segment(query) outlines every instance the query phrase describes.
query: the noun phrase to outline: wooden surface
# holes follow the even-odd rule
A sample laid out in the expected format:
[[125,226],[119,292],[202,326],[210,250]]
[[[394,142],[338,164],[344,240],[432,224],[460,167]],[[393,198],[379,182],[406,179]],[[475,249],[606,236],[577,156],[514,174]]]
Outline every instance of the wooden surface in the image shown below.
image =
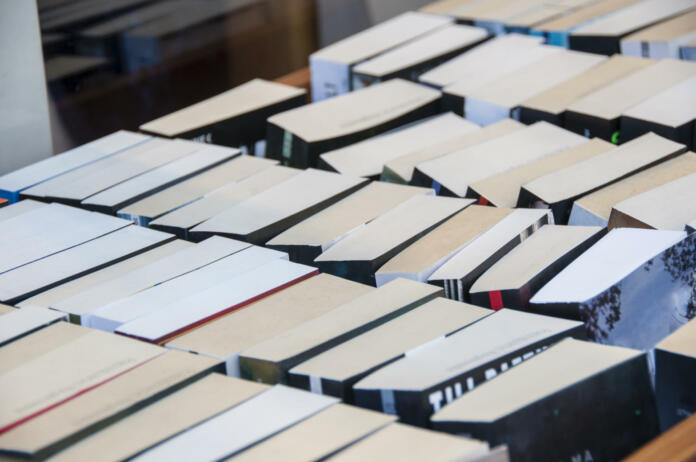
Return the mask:
[[671,462],[691,462],[696,461],[696,415],[691,416],[649,443],[624,460],[624,462],[652,462],[656,461]]

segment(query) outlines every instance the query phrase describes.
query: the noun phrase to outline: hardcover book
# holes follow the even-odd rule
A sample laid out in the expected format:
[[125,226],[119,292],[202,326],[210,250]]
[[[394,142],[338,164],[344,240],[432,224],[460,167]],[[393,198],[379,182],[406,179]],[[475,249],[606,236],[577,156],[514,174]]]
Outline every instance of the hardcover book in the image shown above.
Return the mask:
[[680,59],[680,45],[687,43],[691,40],[696,38],[696,11],[689,11],[685,13],[663,21],[622,38],[620,45],[622,55],[639,56],[646,56],[655,59],[662,59],[667,58]]
[[10,343],[45,327],[61,321],[67,321],[67,316],[63,313],[45,308],[36,306],[28,306],[17,309],[4,305],[0,305],[3,308],[7,308],[12,311],[0,311],[0,346]]

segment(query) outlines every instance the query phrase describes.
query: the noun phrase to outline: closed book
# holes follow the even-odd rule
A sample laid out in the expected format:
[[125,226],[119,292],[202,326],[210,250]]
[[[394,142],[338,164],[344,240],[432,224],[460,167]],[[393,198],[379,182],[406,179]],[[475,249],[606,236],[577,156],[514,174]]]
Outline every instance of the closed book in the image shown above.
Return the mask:
[[623,112],[620,122],[622,131],[622,140],[627,141],[648,132],[652,132],[693,148],[694,132],[694,125],[696,118],[696,96],[696,76],[689,78],[662,91]]
[[173,236],[157,231],[133,226],[129,226],[19,267],[7,272],[0,274],[0,300],[15,303],[36,294],[156,247],[173,240]]
[[264,385],[227,377],[214,373],[206,376],[101,429],[54,455],[51,460],[55,462],[64,461],[91,461],[97,458],[116,462],[135,456],[160,443],[180,433],[254,397],[268,388]]
[[[419,78],[420,82],[436,88],[441,88],[459,81],[466,81],[477,78],[479,82],[484,83],[493,77],[492,68],[499,67],[499,72],[509,72],[515,69],[515,65],[519,65],[517,60],[512,65],[507,64],[515,55],[522,54],[530,48],[536,48],[542,41],[541,39],[518,34],[511,34],[494,38],[446,62],[423,74]],[[486,76],[480,76],[479,72],[485,72]]]
[[[468,433],[493,445],[506,442],[512,459],[522,461],[549,460],[619,460],[658,434],[657,420],[645,353],[636,350],[595,344],[568,338],[497,378],[482,385],[446,406],[431,418],[435,429],[459,433]],[[620,382],[632,384],[628,389],[621,389],[615,385]],[[578,430],[578,421],[591,423]]]
[[2,207],[2,210],[0,210],[0,221],[4,221],[35,209],[46,206],[46,203],[27,199],[25,199]]
[[352,88],[356,89],[393,78],[402,78],[407,80],[416,81],[421,74],[481,43],[488,37],[488,32],[482,28],[464,25],[451,24],[441,28],[361,63],[352,68]]
[[284,460],[300,462],[310,460],[319,460],[336,453],[362,440],[392,423],[395,419],[391,416],[338,403],[329,407],[235,456],[234,461],[239,462],[266,461],[275,458],[279,454],[283,454]]
[[380,286],[396,278],[406,278],[422,282],[426,282],[435,271],[482,233],[511,213],[512,209],[501,208],[472,205],[453,216],[392,258],[375,273],[376,285]]
[[689,320],[692,299],[690,286],[696,252],[696,236],[687,237],[685,231],[664,231],[622,228],[612,230],[562,271],[534,295],[529,303],[531,311],[583,321],[588,338],[596,342],[642,349],[649,349],[672,332]]
[[271,166],[235,183],[230,184],[210,192],[200,199],[165,214],[149,223],[150,227],[175,234],[181,238],[188,238],[190,229],[217,214],[257,194],[277,185],[301,172],[300,170],[281,166]]
[[616,204],[654,188],[682,177],[696,173],[696,154],[687,152],[630,176],[597,190],[574,201],[569,220],[569,225],[585,225],[608,226],[612,209]]
[[520,107],[526,100],[584,72],[603,62],[606,58],[594,54],[569,51],[564,50],[550,55],[518,69],[510,74],[501,77],[480,88],[464,93],[460,92],[454,93],[444,89],[446,93],[464,98],[464,114],[467,119],[481,125],[487,125],[511,117],[520,121]]
[[[694,338],[696,327],[696,320],[692,320],[659,342],[654,348],[655,362],[655,391],[661,430],[665,431],[696,412],[696,400],[692,392],[696,386],[696,374],[693,366],[696,359],[696,342]],[[692,317],[696,315],[696,308],[691,304],[690,309]]]
[[653,63],[652,60],[638,57],[614,55],[585,71],[525,100],[520,106],[519,119],[523,122],[528,124],[542,120],[564,127],[565,121],[565,112],[573,103],[586,95],[635,72]]
[[151,137],[127,131],[119,131],[78,147],[4,175],[0,177],[0,197],[14,201],[19,200],[20,193],[24,190],[70,171],[134,146],[151,139]]
[[256,244],[263,244],[292,226],[322,210],[366,185],[367,180],[351,176],[310,169],[298,174],[223,211],[191,229],[189,236],[195,239],[205,238],[214,233]]
[[[80,290],[55,300],[50,302],[50,307],[69,314],[71,318],[83,325],[89,325],[93,312],[106,305],[116,302],[163,283],[206,266],[249,247],[248,244],[219,237],[215,237],[197,244],[179,244],[177,250],[165,255],[157,254],[142,265],[133,266],[129,265],[126,272],[109,277],[95,284],[84,284],[80,286]],[[33,303],[40,303],[37,299]]]
[[567,336],[580,335],[582,323],[551,317],[541,316],[504,308],[439,341],[415,350],[394,362],[377,370],[354,385],[353,389],[356,405],[397,415],[402,422],[427,426],[431,415],[453,401],[484,383],[502,374],[540,353],[543,349]]
[[549,225],[542,227],[503,257],[475,281],[469,291],[471,302],[476,305],[497,309],[504,307],[524,310],[528,308],[530,298],[542,287],[564,268],[604,235],[603,227]]
[[312,416],[336,403],[335,399],[306,392],[284,386],[278,385],[154,447],[133,459],[140,462],[151,460],[177,459],[178,460],[194,458],[204,460],[220,460],[236,454]]
[[43,200],[53,200],[75,205],[88,198],[113,186],[185,156],[200,148],[200,144],[182,140],[167,140],[159,138],[152,138],[147,141],[108,157],[104,158],[32,187],[22,192],[23,197],[37,198]]
[[523,207],[537,204],[550,208],[557,223],[564,223],[568,221],[572,205],[574,201],[601,188],[621,180],[641,171],[677,156],[685,151],[684,146],[651,133],[649,133],[634,140],[585,160],[533,180],[523,185],[520,194],[517,205]]
[[696,64],[684,61],[666,59],[645,67],[600,88],[588,94],[571,104],[567,109],[565,116],[565,128],[589,137],[598,137],[616,142],[621,142],[621,133],[620,118],[623,112],[656,94],[689,78],[696,75]]
[[400,424],[394,423],[350,446],[329,459],[333,462],[368,461],[377,461],[392,457],[405,462],[422,460],[426,459],[432,461],[469,460],[474,461],[483,460],[488,452],[488,445],[480,441]]
[[696,456],[696,445],[690,437],[696,429],[696,416],[692,415],[668,431],[644,445],[625,459],[628,462],[648,462],[662,457],[689,458]]
[[432,189],[401,185],[397,185],[381,182],[373,182],[324,210],[312,216],[283,232],[266,243],[268,247],[287,252],[291,260],[305,264],[313,264],[314,259],[330,247],[364,226],[371,221],[412,197],[419,195],[434,195]]
[[266,297],[255,302],[247,309],[234,311],[166,343],[166,347],[224,360],[227,374],[231,376],[240,376],[239,363],[238,359],[241,352],[257,343],[261,343],[296,327],[371,291],[371,287],[326,274],[319,274]]
[[[201,144],[199,148],[185,156],[175,160],[113,186],[86,199],[81,202],[83,207],[109,214],[115,214],[124,207],[160,191],[206,171],[240,155],[240,150],[211,145],[207,146]],[[129,214],[119,214],[119,216],[130,219]]]
[[631,33],[661,21],[694,9],[696,6],[690,0],[648,0],[629,6],[610,15],[605,16],[575,29],[569,36],[569,45],[573,49],[609,55],[621,52],[620,42],[621,38]]
[[[106,288],[104,299],[101,298],[101,287],[97,292],[99,305],[83,315],[83,322],[90,327],[111,331],[123,324],[165,308],[186,297],[195,295],[210,288],[278,259],[288,258],[280,252],[258,247],[247,247],[226,256],[218,254],[214,260],[210,261],[207,252],[203,252],[202,258],[197,258],[198,264],[182,274],[174,274],[159,283],[146,279],[140,290],[130,291],[120,297],[110,295],[113,288],[122,283],[127,287],[136,288],[130,277]],[[155,274],[161,274],[158,270]]]
[[0,233],[0,254],[4,257],[0,261],[0,274],[57,253],[128,226],[128,221],[59,204],[49,204],[49,205],[32,210],[4,221]]
[[67,316],[63,313],[45,308],[36,306],[28,306],[18,309],[14,309],[3,304],[2,307],[8,307],[11,311],[5,312],[0,312],[0,347],[25,336],[54,323],[67,320]]
[[216,190],[245,179],[275,164],[275,161],[252,156],[240,156],[192,177],[177,184],[150,195],[119,210],[118,214],[143,226],[147,226],[151,221],[171,211],[196,201]]
[[667,58],[680,59],[680,45],[687,43],[691,40],[696,38],[696,11],[690,11],[663,21],[622,38],[620,45],[622,55],[644,56],[656,59],[662,59]]
[[[135,368],[131,369],[92,389],[0,435],[0,449],[2,453],[42,459],[79,441],[88,441],[89,435],[140,410],[144,407],[219,369],[219,363],[213,359],[163,350],[161,354]],[[115,345],[104,345],[101,349],[91,346],[104,356],[104,349]],[[73,354],[83,357],[88,346],[82,345],[83,351]],[[75,356],[63,359],[60,363],[74,362]],[[118,335],[100,334],[118,339]],[[127,443],[119,441],[125,450]],[[100,458],[110,456],[101,453]],[[127,439],[134,442],[136,437]],[[45,329],[33,335],[39,335]]]
[[506,119],[499,122],[467,132],[449,140],[438,142],[396,158],[384,164],[380,180],[397,183],[406,183],[419,186],[432,186],[432,180],[418,170],[418,165],[429,160],[435,159],[451,152],[469,147],[521,129],[523,125],[511,119]]
[[522,186],[527,183],[537,178],[547,175],[612,149],[614,145],[598,138],[595,138],[581,144],[503,172],[472,184],[468,188],[479,197],[479,203],[499,207],[515,207],[518,203]]
[[[624,200],[613,206],[609,221],[609,227],[633,227],[668,230],[683,230],[686,224],[696,216],[696,173],[691,173]],[[664,206],[669,203],[669,207]]]
[[547,122],[540,122],[492,140],[450,153],[446,155],[419,165],[418,169],[433,180],[433,186],[439,194],[461,197],[474,196],[469,186],[477,182],[520,166],[551,155],[563,150],[577,146],[587,141],[582,137]]
[[242,351],[239,360],[242,377],[267,383],[287,383],[287,371],[298,364],[350,339],[377,327],[394,318],[399,316],[438,296],[442,290],[430,285],[400,279],[351,300],[336,308]]
[[553,222],[553,218],[547,210],[529,209],[516,209],[484,231],[453,256],[428,278],[428,282],[443,287],[447,298],[462,301],[469,301],[469,289],[475,280],[503,256],[533,233],[540,227]]
[[243,308],[257,300],[318,274],[315,268],[282,260],[275,260],[195,294],[184,298],[179,301],[151,312],[125,323],[116,329],[116,333],[148,341],[162,344],[176,336],[191,330],[205,323],[235,310]]
[[368,139],[358,143],[352,144],[337,150],[326,152],[320,156],[320,164],[340,173],[371,178],[377,178],[381,174],[385,164],[400,157],[440,142],[448,141],[477,129],[477,126],[451,113],[424,120],[386,134]]
[[373,285],[376,284],[375,273],[381,266],[398,253],[454,214],[470,205],[474,201],[461,199],[427,196],[414,196],[391,210],[378,217],[359,230],[354,232],[322,253],[315,261],[322,271]]
[[407,12],[390,19],[319,50],[310,56],[310,65],[312,93],[312,101],[319,101],[352,91],[352,68],[356,65],[406,43],[451,24],[454,20],[441,16],[424,14],[415,12]]
[[255,142],[265,138],[266,119],[273,115],[305,104],[307,98],[306,90],[261,79],[254,79],[227,91],[139,126],[143,132],[165,137],[191,139],[226,146],[234,146],[251,145]]
[[270,117],[268,121],[266,157],[278,159],[284,164],[300,168],[316,167],[320,154],[341,148],[414,121],[438,114],[440,110],[440,92],[402,79],[394,79],[323,101],[317,102]]
[[367,375],[409,354],[416,349],[425,348],[430,344],[441,341],[449,335],[473,323],[490,314],[490,310],[465,305],[442,298],[436,298],[396,318],[313,357],[290,369],[288,376],[288,384],[318,393],[334,396],[349,404],[354,402],[352,386]]

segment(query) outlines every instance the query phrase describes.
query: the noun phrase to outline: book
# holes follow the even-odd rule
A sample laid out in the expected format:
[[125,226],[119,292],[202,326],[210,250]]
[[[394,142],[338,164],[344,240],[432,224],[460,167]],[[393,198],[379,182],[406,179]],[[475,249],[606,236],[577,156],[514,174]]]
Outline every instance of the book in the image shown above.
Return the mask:
[[660,92],[623,112],[620,120],[622,139],[627,141],[648,132],[652,132],[665,137],[684,144],[693,148],[694,132],[694,125],[696,118],[696,111],[694,107],[696,100],[694,96],[696,88],[696,75]]
[[626,228],[612,230],[557,275],[531,298],[529,309],[534,312],[582,320],[589,339],[595,342],[647,350],[688,321],[691,314],[688,308],[692,302],[689,295],[695,255],[694,244],[696,237],[686,235],[685,231],[662,231]]
[[337,397],[348,403],[354,403],[352,386],[370,373],[410,354],[414,349],[425,348],[431,343],[441,341],[449,335],[489,315],[490,310],[465,305],[442,298],[436,298],[394,319],[308,359],[288,371],[288,383],[293,386],[309,390],[313,392]]
[[644,56],[656,59],[662,59],[667,58],[680,59],[680,45],[687,43],[691,40],[696,38],[696,11],[690,11],[660,22],[654,25],[640,30],[621,39],[620,46],[622,55],[639,56]]
[[174,237],[168,234],[153,230],[133,226],[129,226],[24,265],[7,272],[0,274],[0,300],[14,304],[22,300],[91,272],[95,271],[171,241]]
[[488,445],[484,442],[467,438],[401,424],[394,423],[350,446],[329,459],[333,462],[368,461],[384,460],[390,457],[394,457],[401,461],[409,461],[428,460],[433,461],[466,460],[478,461],[480,457],[485,457],[488,451]]
[[[691,415],[696,411],[696,403],[692,391],[696,383],[696,375],[692,366],[696,358],[696,344],[694,340],[694,333],[696,329],[696,320],[693,319],[659,342],[654,348],[655,376],[655,392],[661,431],[667,430]],[[696,315],[696,307],[692,304],[689,308],[692,315]]]
[[[572,339],[567,339],[496,378],[465,394],[436,413],[431,419],[434,429],[468,434],[486,441],[492,446],[503,442],[507,444],[511,459],[525,461],[546,459],[559,460],[578,458],[582,460],[618,460],[658,434],[655,407],[645,353],[636,350],[595,344]],[[578,432],[577,425],[578,419],[593,423]],[[628,389],[621,389],[614,385],[627,380],[632,384]],[[554,444],[559,435],[563,435],[563,444]],[[588,398],[581,400],[575,398],[580,395]],[[622,437],[607,438],[609,434]]]
[[55,462],[66,461],[89,461],[99,458],[107,457],[111,460],[123,460],[135,456],[160,443],[233,407],[242,403],[267,390],[268,386],[225,376],[213,373],[198,380],[113,423],[55,454],[52,458]]
[[[129,416],[150,404],[217,370],[220,366],[215,360],[177,352],[162,350],[162,353],[139,366],[114,377],[104,383],[5,432],[0,435],[0,452],[4,456],[18,456],[42,459],[81,440],[109,425]],[[84,356],[88,346],[83,344],[81,352],[73,351],[70,358],[63,356],[57,368],[73,362],[76,355]],[[115,345],[104,345],[96,352],[103,357],[104,349]],[[119,340],[119,336],[96,332],[110,338]],[[132,435],[127,441],[134,441],[144,435]],[[27,339],[40,334],[50,327],[31,335]],[[126,447],[125,441],[118,441],[122,448]],[[157,428],[162,428],[166,423],[160,422]],[[147,346],[141,342],[131,341],[132,343]],[[31,392],[24,383],[25,393]],[[45,381],[40,383],[40,387],[46,387]],[[100,368],[109,363],[102,362]],[[3,348],[10,348],[16,342]],[[42,377],[39,371],[35,377]],[[91,330],[84,328],[72,327],[78,329]],[[128,339],[120,338],[121,342]]]
[[604,228],[596,226],[573,226],[550,225],[542,227],[504,256],[475,281],[468,293],[473,304],[498,310],[503,307],[524,310],[528,308],[530,298],[557,274],[602,237]]
[[281,453],[286,460],[300,462],[310,460],[320,460],[356,443],[371,435],[392,423],[395,419],[391,416],[338,403],[329,407],[235,456],[235,459],[241,462],[264,461],[275,458]]
[[503,376],[511,369],[540,353],[549,346],[568,336],[581,336],[582,323],[563,319],[536,315],[508,309],[502,309],[439,341],[411,352],[402,358],[368,375],[353,386],[356,405],[398,415],[401,422],[428,427],[430,416],[479,386],[499,375]]
[[139,126],[141,131],[158,136],[189,139],[226,146],[234,146],[251,145],[257,141],[265,138],[266,128],[266,119],[277,113],[286,111],[303,105],[307,99],[306,90],[279,83],[256,78],[227,91]]
[[239,360],[242,377],[266,383],[287,383],[287,371],[304,361],[385,323],[410,311],[441,294],[441,289],[429,285],[403,279],[399,279],[346,302],[330,311],[307,321],[264,341],[246,348],[240,355]]
[[236,454],[312,416],[336,403],[335,399],[302,391],[284,386],[278,385],[158,445],[133,459],[139,462],[177,458],[198,458],[206,460],[219,460]]
[[621,142],[620,123],[621,114],[628,109],[656,94],[696,74],[696,64],[685,61],[666,59],[645,67],[600,88],[588,94],[576,101],[567,108],[565,115],[565,128],[588,137],[598,137],[615,142]]
[[528,163],[579,145],[586,141],[583,137],[546,122],[538,122],[532,125],[492,140],[450,153],[444,156],[419,164],[418,170],[433,180],[433,187],[439,194],[460,197],[471,196],[470,185],[477,182]]
[[320,156],[319,165],[344,174],[377,179],[387,162],[437,143],[448,141],[475,130],[477,126],[451,113],[433,117],[383,135],[375,137],[335,150],[324,153]]
[[284,231],[365,186],[368,180],[360,178],[312,169],[297,174],[286,180],[228,208],[191,229],[189,236],[196,241],[214,234],[218,234],[256,244],[263,244]]
[[318,274],[315,268],[282,260],[276,260],[209,288],[199,293],[184,298],[170,305],[153,311],[123,324],[115,329],[117,333],[147,341],[163,344],[180,334],[184,333],[202,324],[235,310],[243,308],[257,300]]
[[696,448],[694,443],[690,436],[696,428],[696,417],[691,416],[668,431],[643,446],[625,459],[628,462],[644,462],[654,460],[661,457],[670,457],[674,458],[693,457],[696,455]]
[[92,196],[113,186],[185,156],[199,149],[201,144],[183,140],[167,140],[159,138],[153,138],[146,142],[103,159],[99,160],[23,191],[21,196],[43,200],[52,200],[75,205]]
[[6,312],[0,312],[0,347],[34,332],[40,329],[58,322],[67,320],[67,316],[63,313],[41,307],[33,306],[28,306],[17,309],[7,306],[12,311]]
[[376,285],[380,286],[397,278],[405,278],[417,281],[424,282],[441,266],[482,233],[511,213],[512,209],[471,205],[450,218],[392,258],[375,273]]
[[[0,371],[0,388],[8,404],[0,419],[0,437],[11,429],[21,426],[54,408],[63,405],[88,390],[99,387],[123,373],[139,366],[164,353],[164,349],[143,343],[66,323],[56,323],[0,348],[3,367]],[[49,373],[52,381],[27,381],[25,377],[42,377]],[[79,364],[73,360],[77,354],[80,358]]]
[[98,139],[60,154],[22,168],[10,173],[0,176],[0,197],[9,199],[13,202],[19,200],[20,193],[24,190],[70,171],[134,146],[151,139],[149,136],[122,130]]
[[271,166],[244,179],[213,191],[198,200],[167,213],[149,223],[149,227],[174,234],[181,238],[188,238],[190,229],[217,214],[253,196],[277,185],[301,172],[300,170],[281,166]]
[[612,149],[614,145],[598,138],[595,138],[586,142],[520,166],[471,184],[468,188],[479,197],[479,203],[501,207],[516,207],[521,191],[523,185],[535,179],[546,175],[550,175],[557,171]]
[[433,180],[428,178],[417,169],[419,164],[443,156],[450,152],[473,146],[512,132],[521,129],[523,125],[511,119],[506,119],[488,126],[475,129],[451,139],[435,143],[389,161],[384,164],[380,180],[384,181],[430,187]]
[[[616,204],[612,208],[608,226],[611,228],[628,226],[641,228],[671,230],[683,230],[686,224],[696,216],[695,202],[696,198],[696,173],[690,173],[624,200]],[[665,203],[669,203],[670,207],[665,207]]]
[[116,214],[122,208],[160,191],[220,165],[240,155],[240,151],[235,148],[227,148],[211,145],[207,146],[201,145],[201,147],[187,155],[120,183],[89,197],[81,202],[83,207],[109,214]]
[[54,254],[125,227],[131,225],[128,221],[59,204],[50,204],[43,207],[37,208],[2,222],[3,226],[0,230],[0,253],[4,257],[0,261],[0,274]]
[[558,4],[541,4],[526,10],[506,20],[505,31],[513,31],[528,34],[532,32],[534,27],[554,19],[560,18],[566,15],[571,14],[584,6],[593,4],[595,0],[577,0],[579,1],[561,2]]
[[3,304],[0,304],[0,315],[2,315],[10,313],[14,311],[15,311],[16,308],[12,306]]
[[680,59],[691,61],[696,61],[696,39],[694,39],[681,46],[680,47]]
[[[201,292],[278,259],[288,259],[281,252],[253,246],[236,251],[226,256],[222,253],[215,253],[212,259],[206,251],[194,266],[186,268],[182,274],[175,272],[165,273],[164,281],[158,281],[158,276],[140,283],[129,278],[106,287],[103,298],[99,297],[102,287],[95,290],[98,306],[90,305],[89,311],[81,313],[83,321],[87,326],[103,330],[112,331],[123,324],[167,307],[178,301]],[[123,296],[116,295],[114,290],[122,281],[126,287]],[[156,276],[161,274],[161,265],[158,265]]]
[[268,247],[282,251],[287,252],[291,261],[307,264],[312,264],[315,258],[333,245],[357,230],[362,229],[366,224],[414,196],[421,195],[433,195],[433,191],[428,188],[423,188],[379,182],[373,182],[324,210],[312,216],[281,233],[266,243]]
[[501,2],[483,3],[479,10],[474,13],[475,6],[466,6],[454,12],[457,17],[473,21],[477,26],[485,28],[492,33],[499,35],[512,31],[524,33],[528,27],[529,23],[542,22],[545,17],[558,15],[567,8],[562,5],[545,5],[535,1],[523,1],[521,2]]
[[[159,246],[103,268],[67,282],[28,298],[18,303],[18,307],[33,305],[48,308],[54,307],[58,303],[68,299],[80,293],[105,282],[119,277],[131,271],[135,271],[142,267],[192,245],[189,241],[173,240]],[[70,316],[72,322],[80,324],[80,316]]]
[[129,219],[142,226],[146,226],[153,220],[169,212],[196,201],[214,191],[252,176],[257,173],[277,163],[274,161],[252,156],[240,156],[192,177],[177,184],[150,195],[119,210],[118,215],[124,218]]
[[569,48],[569,37],[572,32],[584,25],[592,22],[605,16],[609,16],[614,13],[634,4],[639,3],[644,0],[605,0],[588,4],[570,13],[554,19],[535,25],[530,32],[533,36],[543,37],[548,44]]
[[619,55],[614,55],[585,71],[527,99],[520,104],[519,120],[527,124],[542,120],[561,126],[565,125],[565,113],[569,106],[586,95],[648,66],[654,62],[648,59],[636,57]]
[[247,348],[272,338],[330,311],[348,302],[373,290],[371,287],[326,274],[319,274],[277,292],[255,302],[246,309],[235,311],[165,343],[167,348],[180,350],[219,359],[225,362],[227,375],[239,377],[240,373],[238,358],[240,353]]
[[0,222],[17,216],[27,212],[47,205],[46,203],[27,199],[25,199],[2,207],[0,211]]
[[[442,88],[460,81],[469,81],[473,79],[484,84],[493,77],[492,69],[498,67],[500,74],[513,71],[524,62],[513,58],[519,55],[526,55],[530,49],[538,47],[542,39],[518,34],[511,34],[494,38],[446,62],[423,74],[419,78],[420,82],[435,88]],[[480,76],[481,72],[485,72],[486,76]]]
[[427,196],[415,196],[373,220],[360,229],[355,231],[325,251],[314,260],[321,271],[372,285],[376,284],[375,273],[384,263],[451,216],[470,205],[474,200]]
[[631,33],[661,21],[694,9],[693,3],[688,0],[647,0],[636,4],[629,6],[574,29],[569,38],[570,48],[578,50],[609,55],[621,52],[620,42],[621,38]]
[[440,113],[440,92],[415,83],[396,78],[323,101],[319,101],[302,107],[276,114],[268,119],[266,157],[278,159],[284,164],[300,168],[316,167],[320,154],[350,145],[400,126]]
[[523,207],[533,205],[545,206],[551,209],[557,223],[567,223],[573,202],[581,197],[674,157],[686,151],[684,146],[651,133],[649,133],[636,139],[547,175],[535,179],[523,185],[520,194],[517,205]]
[[634,196],[679,178],[696,172],[696,154],[687,152],[627,177],[584,196],[574,201],[568,224],[575,225],[608,226],[612,207],[617,204]]
[[214,237],[197,244],[178,245],[175,251],[164,254],[156,254],[137,266],[129,266],[126,271],[113,274],[94,284],[81,285],[80,290],[72,291],[59,299],[51,302],[49,307],[69,314],[73,320],[91,327],[91,319],[94,313],[104,306],[130,297],[161,284],[192,272],[249,248],[249,244],[218,237]]
[[469,301],[469,289],[475,280],[503,256],[533,233],[540,227],[553,222],[553,218],[549,211],[541,209],[516,209],[489,228],[485,230],[438,269],[428,278],[428,282],[443,287],[446,297],[454,300]]
[[319,101],[352,91],[352,69],[355,65],[448,25],[452,23],[452,19],[441,16],[425,14],[414,12],[407,12],[339,41],[312,54],[309,60],[310,64],[312,95],[312,101]]
[[526,99],[534,96],[584,72],[603,62],[606,58],[594,54],[569,51],[560,51],[521,67],[512,73],[503,76],[478,89],[464,93],[460,90],[445,87],[444,93],[448,95],[450,101],[454,98],[461,98],[463,102],[465,118],[484,126],[510,117],[519,120],[520,107]]
[[410,41],[396,48],[360,63],[352,68],[352,89],[357,89],[394,78],[402,78],[416,82],[421,74],[481,43],[489,37],[487,31],[479,27],[452,24],[445,26],[425,35]]

